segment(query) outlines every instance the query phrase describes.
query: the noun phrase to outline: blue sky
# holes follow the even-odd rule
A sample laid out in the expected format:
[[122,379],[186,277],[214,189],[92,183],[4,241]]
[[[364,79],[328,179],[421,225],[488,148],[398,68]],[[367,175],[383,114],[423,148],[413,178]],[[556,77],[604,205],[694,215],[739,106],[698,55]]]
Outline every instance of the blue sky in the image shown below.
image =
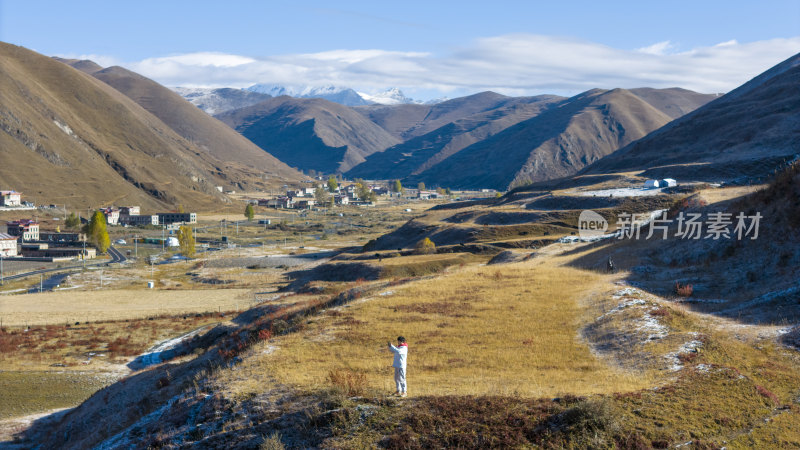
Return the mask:
[[800,50],[800,2],[796,0],[742,1],[599,2],[595,1],[406,1],[402,2],[350,1],[275,1],[249,2],[171,1],[149,2],[0,0],[0,39],[50,55],[91,58],[104,65],[119,64],[169,85],[243,87],[255,83],[344,84],[369,93],[395,86],[419,96],[447,95],[452,96],[489,89],[513,95],[548,93],[571,94],[593,87],[679,86],[706,92],[727,91]]

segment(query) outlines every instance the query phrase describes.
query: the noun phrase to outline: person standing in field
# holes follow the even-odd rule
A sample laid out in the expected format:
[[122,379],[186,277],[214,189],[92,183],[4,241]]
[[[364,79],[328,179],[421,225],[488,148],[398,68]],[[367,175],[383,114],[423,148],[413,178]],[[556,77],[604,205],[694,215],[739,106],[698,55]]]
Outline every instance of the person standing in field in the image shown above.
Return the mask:
[[390,341],[386,343],[394,355],[393,363],[394,373],[394,378],[396,385],[396,395],[404,398],[407,394],[406,374],[408,346],[406,340],[402,335],[397,338],[398,344],[397,346],[392,345]]

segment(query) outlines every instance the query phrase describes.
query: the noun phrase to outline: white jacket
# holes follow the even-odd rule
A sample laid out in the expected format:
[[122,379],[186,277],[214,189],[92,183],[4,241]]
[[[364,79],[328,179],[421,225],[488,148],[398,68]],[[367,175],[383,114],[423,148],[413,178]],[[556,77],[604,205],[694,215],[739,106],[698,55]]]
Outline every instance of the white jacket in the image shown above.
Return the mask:
[[389,344],[389,349],[393,352],[394,356],[393,365],[391,365],[395,368],[400,368],[404,370],[406,369],[407,358],[408,348],[407,344],[402,344],[397,347],[393,345]]

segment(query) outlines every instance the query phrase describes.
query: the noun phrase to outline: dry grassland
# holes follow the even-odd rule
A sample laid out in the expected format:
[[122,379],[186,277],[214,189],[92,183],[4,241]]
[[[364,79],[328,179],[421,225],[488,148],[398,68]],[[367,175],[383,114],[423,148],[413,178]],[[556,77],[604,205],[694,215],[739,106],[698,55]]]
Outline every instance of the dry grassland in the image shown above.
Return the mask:
[[307,326],[306,330],[256,345],[235,371],[222,371],[220,382],[235,396],[244,397],[267,390],[272,382],[310,390],[327,388],[330,370],[345,368],[365,375],[369,387],[387,392],[393,391],[391,357],[386,347],[387,340],[394,341],[398,335],[407,336],[409,343],[409,390],[412,395],[515,394],[533,397],[630,391],[652,385],[655,378],[648,373],[634,374],[610,367],[597,359],[578,336],[586,318],[586,307],[580,300],[608,282],[603,276],[563,266],[564,260],[548,258],[501,266],[471,266],[434,279],[419,281],[327,313]]
[[215,290],[114,290],[79,292],[57,292],[0,297],[0,315],[4,326],[60,324],[72,322],[119,320],[141,318],[155,315],[227,311],[248,308],[254,300],[251,291],[246,289],[217,289]]
[[393,266],[404,265],[423,264],[433,262],[452,260],[460,258],[473,256],[468,253],[440,253],[442,254],[418,255],[413,255],[391,258],[384,258],[377,264],[384,266]]

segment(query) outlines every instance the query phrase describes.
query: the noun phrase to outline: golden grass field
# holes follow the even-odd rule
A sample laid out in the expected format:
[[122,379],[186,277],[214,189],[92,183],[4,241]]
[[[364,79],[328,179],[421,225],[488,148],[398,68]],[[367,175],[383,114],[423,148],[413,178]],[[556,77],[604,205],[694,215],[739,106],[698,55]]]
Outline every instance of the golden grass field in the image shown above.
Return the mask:
[[632,373],[613,368],[600,361],[580,339],[579,330],[587,319],[587,305],[579,300],[608,282],[604,276],[563,266],[564,259],[548,258],[495,267],[470,266],[433,279],[418,281],[326,313],[313,321],[304,332],[291,334],[257,345],[235,372],[221,372],[221,384],[235,395],[248,396],[265,390],[267,380],[305,390],[323,389],[329,386],[328,376],[331,370],[342,368],[365,374],[369,387],[389,393],[394,390],[391,365],[392,357],[385,344],[403,334],[409,341],[409,390],[411,395],[516,394],[531,397],[628,391],[654,385],[654,376],[648,373]]
[[249,289],[217,289],[213,290],[121,290],[54,292],[0,297],[0,315],[4,326],[63,324],[67,322],[99,321],[133,319],[157,315],[226,311],[248,308],[254,300]]

